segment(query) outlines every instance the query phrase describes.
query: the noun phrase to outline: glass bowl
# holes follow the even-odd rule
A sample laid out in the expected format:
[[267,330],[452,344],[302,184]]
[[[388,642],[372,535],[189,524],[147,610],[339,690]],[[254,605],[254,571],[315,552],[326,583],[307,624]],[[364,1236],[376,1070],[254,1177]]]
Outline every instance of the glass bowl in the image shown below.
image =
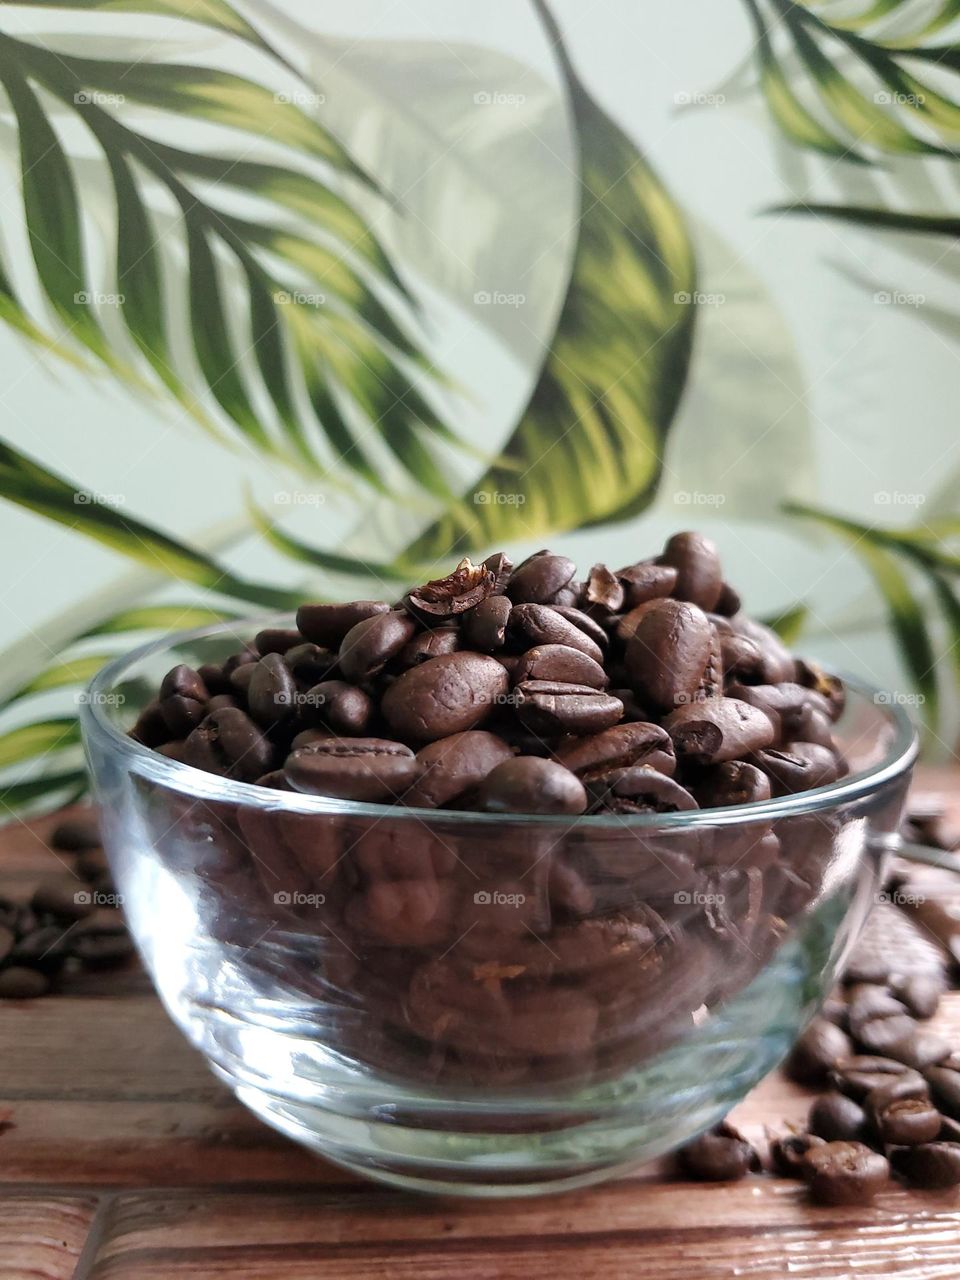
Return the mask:
[[104,842],[134,937],[168,1013],[242,1101],[272,1126],[352,1170],[404,1187],[481,1195],[527,1194],[592,1183],[679,1146],[718,1120],[779,1062],[826,995],[880,888],[884,857],[895,837],[918,744],[899,701],[852,680],[838,736],[852,769],[841,781],[790,797],[743,806],[666,815],[549,817],[395,808],[287,793],[213,776],[150,751],[125,734],[169,667],[221,661],[264,625],[263,619],[180,634],[114,661],[94,679],[82,710],[85,744],[102,813]]

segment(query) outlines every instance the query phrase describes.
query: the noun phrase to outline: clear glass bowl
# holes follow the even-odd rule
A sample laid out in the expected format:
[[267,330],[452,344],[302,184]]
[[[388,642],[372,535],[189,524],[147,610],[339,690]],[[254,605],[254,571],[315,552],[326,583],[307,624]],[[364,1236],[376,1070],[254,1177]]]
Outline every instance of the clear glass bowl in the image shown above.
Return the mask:
[[403,1187],[482,1195],[525,1194],[592,1183],[679,1146],[719,1119],[776,1065],[826,995],[878,892],[885,850],[893,844],[916,750],[915,732],[899,703],[853,680],[838,733],[852,770],[842,781],[791,797],[745,806],[660,816],[538,817],[392,808],[286,793],[219,778],[158,755],[126,737],[126,730],[170,666],[221,661],[263,622],[186,632],[111,663],[94,681],[83,709],[84,739],[103,816],[105,844],[136,942],[170,1015],[242,1101],[272,1125],[346,1167]]

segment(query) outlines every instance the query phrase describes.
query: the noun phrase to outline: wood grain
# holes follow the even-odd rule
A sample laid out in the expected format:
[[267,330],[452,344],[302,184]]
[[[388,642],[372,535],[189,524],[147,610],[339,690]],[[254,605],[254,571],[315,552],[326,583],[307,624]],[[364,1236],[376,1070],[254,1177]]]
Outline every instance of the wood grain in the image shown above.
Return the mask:
[[[870,1208],[812,1208],[798,1184],[757,1175],[733,1185],[707,1186],[672,1181],[666,1161],[589,1192],[530,1200],[485,1202],[417,1198],[358,1181],[273,1133],[237,1103],[167,1018],[143,974],[136,967],[114,974],[87,975],[56,996],[28,1003],[0,1002],[0,1280],[327,1280],[488,1280],[550,1280],[574,1275],[580,1280],[710,1280],[738,1276],[754,1280],[899,1276],[911,1280],[956,1280],[960,1275],[960,1201],[957,1196],[890,1189]],[[26,895],[38,878],[61,868],[42,843],[49,821],[0,832],[0,892]],[[811,1095],[774,1073],[736,1110],[733,1120],[762,1143],[767,1127],[803,1121]],[[946,999],[936,1024],[960,1045],[960,992]],[[949,785],[960,804],[960,783],[954,774],[926,777],[927,791]]]

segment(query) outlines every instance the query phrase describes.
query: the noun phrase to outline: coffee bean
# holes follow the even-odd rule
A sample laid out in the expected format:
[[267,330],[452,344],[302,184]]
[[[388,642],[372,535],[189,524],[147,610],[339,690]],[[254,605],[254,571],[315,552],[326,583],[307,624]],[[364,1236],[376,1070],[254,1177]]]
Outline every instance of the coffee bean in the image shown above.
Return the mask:
[[887,1184],[889,1177],[889,1165],[886,1159],[858,1141],[837,1141],[813,1148],[804,1157],[804,1174],[814,1200],[820,1203],[838,1205],[861,1205],[870,1203],[878,1192]]
[[690,701],[697,692],[709,662],[713,641],[712,627],[702,610],[690,603],[664,599],[645,613],[627,644],[625,659],[632,686],[641,700],[664,711],[671,710]]
[[756,767],[741,760],[731,760],[715,766],[704,772],[693,791],[701,807],[708,808],[761,802],[770,799],[771,791],[768,777]]
[[378,674],[390,659],[394,658],[417,631],[416,621],[405,612],[391,611],[377,613],[358,622],[346,633],[340,645],[338,656],[339,665],[344,678],[352,682],[361,682]]
[[405,644],[391,664],[391,669],[401,673],[432,658],[455,652],[460,648],[460,635],[456,627],[440,627],[421,632]]
[[893,994],[901,1001],[911,1015],[920,1020],[928,1020],[936,1014],[945,985],[940,975],[918,973],[899,976],[894,976],[891,980]]
[[794,1178],[803,1178],[805,1170],[804,1159],[809,1150],[825,1145],[823,1138],[807,1133],[797,1133],[774,1139],[770,1144],[771,1161],[774,1171],[783,1177]]
[[916,1070],[923,1071],[944,1061],[950,1053],[950,1046],[944,1038],[929,1030],[915,1028],[901,1040],[891,1045],[888,1051],[891,1055]]
[[672,594],[676,599],[690,602],[707,611],[713,610],[719,598],[723,582],[721,566],[715,545],[701,534],[690,532],[674,534],[669,540],[660,559],[663,564],[676,568],[679,574]]
[[306,704],[319,721],[335,733],[350,736],[361,736],[366,732],[373,714],[373,704],[371,698],[360,688],[340,680],[332,680],[319,683],[311,688],[305,696]]
[[747,637],[731,632],[720,636],[720,649],[723,672],[726,677],[747,681],[759,677],[763,664],[763,655],[758,645]]
[[300,689],[307,689],[327,679],[337,678],[338,666],[337,656],[329,650],[309,642],[292,647],[283,656],[284,662]]
[[480,730],[469,730],[439,739],[420,749],[417,754],[420,773],[403,798],[408,806],[435,807],[449,805],[461,796],[477,787],[496,766],[512,758],[512,750],[504,740],[492,733]]
[[629,767],[636,764],[648,765],[669,776],[675,772],[676,763],[672,743],[666,731],[659,726],[648,722],[639,721],[628,724],[618,724],[599,733],[573,739],[560,745],[555,754],[557,760],[582,778],[594,772]]
[[465,557],[451,574],[411,590],[405,598],[405,605],[416,613],[425,615],[429,618],[440,617],[450,617],[464,613],[491,595],[496,586],[496,574],[484,564],[474,565]]
[[938,1136],[941,1125],[941,1117],[928,1098],[910,1097],[893,1100],[876,1114],[877,1124],[881,1138],[885,1143],[893,1145],[913,1145],[934,1141]]
[[801,1083],[818,1084],[825,1082],[829,1072],[839,1060],[849,1057],[852,1047],[849,1038],[839,1027],[819,1016],[811,1022],[792,1049],[784,1068],[790,1078]]
[[960,1071],[939,1065],[927,1067],[923,1074],[938,1105],[951,1117],[960,1120]]
[[381,944],[398,947],[439,945],[447,940],[453,927],[454,889],[451,883],[432,879],[426,880],[377,881],[353,900],[347,910],[347,922],[361,933],[375,939]]
[[794,659],[780,639],[773,630],[763,624],[756,622],[741,613],[731,619],[731,624],[735,632],[745,636],[757,644],[763,655],[763,664],[759,675],[762,683],[779,683],[792,680],[795,673]]
[[349,631],[363,620],[388,612],[390,606],[384,601],[363,600],[342,604],[305,604],[298,609],[296,620],[298,629],[305,638],[320,646],[334,648],[338,647]]
[[815,663],[809,660],[797,659],[795,663],[795,676],[798,682],[814,691],[828,702],[830,720],[835,722],[841,715],[846,703],[846,692],[842,682],[834,675],[827,673]]
[[515,569],[507,587],[507,593],[514,602],[520,604],[549,604],[572,580],[576,572],[576,564],[565,556],[539,552],[522,563]]
[[765,749],[757,752],[751,761],[770,777],[775,796],[793,794],[832,782],[840,775],[836,756],[824,747],[809,743],[791,743],[789,749]]
[[584,591],[584,599],[586,604],[606,613],[618,613],[623,606],[625,594],[624,583],[605,564],[596,564],[591,568]]
[[880,1017],[872,1018],[859,1025],[854,1035],[859,1044],[865,1051],[900,1058],[900,1053],[895,1051],[907,1040],[915,1034],[916,1024],[907,1014],[895,1014],[888,1017]]
[[91,893],[79,877],[66,875],[46,879],[34,890],[30,905],[38,915],[52,915],[63,921],[79,920],[92,913],[94,906]]
[[169,671],[162,680],[159,691],[160,700],[176,696],[187,698],[202,703],[207,701],[209,692],[202,678],[195,670],[184,664],[180,664]]
[[675,781],[650,766],[640,765],[622,769],[601,770],[592,771],[584,779],[590,801],[590,810],[625,814],[668,813],[694,810],[698,807],[693,796]]
[[509,630],[524,643],[524,649],[538,645],[564,645],[579,650],[599,664],[603,663],[603,650],[600,644],[578,625],[552,607],[533,603],[520,603],[512,608],[509,618]]
[[616,571],[616,575],[624,587],[624,596],[623,607],[629,611],[646,602],[670,596],[675,587],[678,576],[677,569],[670,565],[646,561]]
[[271,745],[253,721],[243,711],[225,708],[208,715],[204,720],[187,738],[184,751],[184,762],[215,774],[251,781],[269,770],[273,753]]
[[522,722],[533,731],[549,737],[564,733],[582,734],[599,732],[614,725],[623,714],[623,705],[617,698],[589,686],[544,680],[527,680],[517,686],[514,692],[517,713]]
[[0,923],[0,966],[4,962],[14,946],[15,938],[15,934],[13,930],[6,925]]
[[759,1158],[750,1143],[735,1129],[724,1121],[683,1148],[679,1154],[680,1168],[691,1178],[707,1181],[736,1181],[761,1168]]
[[33,999],[44,995],[50,990],[50,980],[45,974],[35,969],[18,966],[10,966],[0,970],[0,999]]
[[828,1093],[817,1099],[810,1109],[807,1126],[810,1131],[828,1142],[841,1141],[859,1141],[869,1133],[869,1122],[866,1112],[857,1102],[841,1093]]
[[495,592],[502,592],[506,587],[513,569],[513,563],[504,552],[496,552],[487,557],[483,562],[484,567],[493,573],[495,580]]
[[774,742],[774,730],[767,716],[756,708],[734,698],[717,697],[680,707],[666,718],[664,725],[670,735],[678,758],[687,758],[699,765],[713,765],[749,755]]
[[891,1083],[893,1079],[923,1081],[919,1073],[892,1059],[870,1055],[855,1055],[837,1063],[830,1076],[831,1081],[835,1088],[856,1100],[864,1100],[872,1090]]
[[937,1141],[918,1146],[905,1146],[891,1152],[890,1161],[893,1169],[913,1186],[923,1189],[946,1189],[960,1185],[960,1142]]
[[263,656],[273,653],[284,655],[292,648],[302,645],[304,638],[299,630],[292,629],[269,628],[260,631],[256,636],[254,643],[257,650]]
[[73,852],[98,847],[101,842],[99,823],[95,815],[80,815],[60,821],[51,832],[49,843],[55,849]]
[[494,595],[485,599],[463,616],[462,634],[465,645],[486,653],[497,651],[504,647],[507,625],[512,606],[511,601],[504,595]]
[[371,802],[400,798],[418,775],[419,766],[413,752],[402,744],[384,739],[370,738],[341,739],[327,738],[293,750],[286,760],[284,771],[286,779],[296,790],[341,799]]
[[609,681],[602,665],[579,650],[565,645],[534,646],[521,656],[513,673],[513,680],[517,685],[527,681],[545,681],[589,686],[594,689],[605,689]]
[[130,738],[150,748],[155,748],[165,742],[169,738],[169,733],[164,716],[161,711],[159,702],[153,701],[143,708],[130,732]]
[[66,956],[65,940],[68,926],[61,922],[37,926],[22,934],[11,951],[9,958],[10,963],[36,969],[50,975],[58,973],[63,966]]
[[247,689],[247,699],[250,715],[257,723],[266,728],[283,723],[295,716],[297,690],[294,678],[279,653],[274,652],[265,656],[256,664]]
[[587,797],[581,782],[570,770],[553,761],[530,756],[519,756],[499,764],[485,778],[478,789],[478,806],[488,811],[505,813],[574,814],[583,813],[587,806]]
[[401,737],[420,742],[429,742],[472,728],[489,716],[497,701],[508,692],[509,682],[506,671],[493,657],[461,651],[430,660],[404,673],[392,684],[383,697],[381,707],[390,728]]
[[740,596],[731,585],[725,582],[721,586],[720,594],[714,608],[716,613],[726,617],[732,617],[740,612],[742,605]]

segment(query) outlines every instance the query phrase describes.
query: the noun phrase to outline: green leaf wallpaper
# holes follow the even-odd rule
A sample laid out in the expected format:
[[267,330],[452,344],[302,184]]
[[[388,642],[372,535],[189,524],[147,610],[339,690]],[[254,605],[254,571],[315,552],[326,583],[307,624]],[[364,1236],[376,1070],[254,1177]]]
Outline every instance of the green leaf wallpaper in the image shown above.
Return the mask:
[[699,0],[646,21],[627,0],[612,0],[589,18],[570,0],[496,0],[484,8],[431,0],[402,15],[376,0],[306,7],[291,0],[36,0],[0,6],[0,151],[8,181],[0,230],[0,348],[5,356],[0,458],[0,536],[10,570],[0,596],[0,815],[74,796],[84,787],[75,719],[84,684],[107,658],[162,631],[290,608],[303,596],[395,595],[402,580],[499,547],[522,553],[551,539],[583,560],[643,555],[674,528],[703,527],[735,564],[749,604],[800,649],[873,680],[915,707],[932,759],[952,753],[960,726],[960,457],[951,396],[960,348],[960,7],[948,0]]

